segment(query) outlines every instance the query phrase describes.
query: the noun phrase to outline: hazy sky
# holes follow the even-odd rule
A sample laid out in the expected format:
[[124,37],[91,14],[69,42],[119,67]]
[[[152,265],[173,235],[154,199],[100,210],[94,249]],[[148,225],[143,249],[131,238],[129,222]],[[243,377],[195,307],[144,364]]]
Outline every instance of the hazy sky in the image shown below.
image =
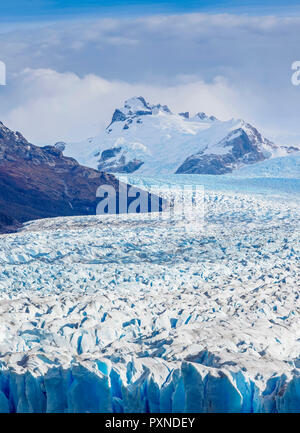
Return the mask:
[[222,119],[241,117],[258,127],[269,137],[280,143],[300,143],[300,88],[291,85],[291,63],[300,59],[300,12],[297,7],[297,1],[179,1],[175,2],[141,1],[122,2],[95,1],[15,0],[1,7],[0,40],[0,59],[7,64],[7,86],[0,86],[0,119],[13,129],[21,130],[28,139],[39,144],[50,143],[60,140],[80,140],[96,134],[110,119],[114,108],[123,104],[124,99],[136,95],[142,95],[152,103],[168,104],[173,111],[205,111]]

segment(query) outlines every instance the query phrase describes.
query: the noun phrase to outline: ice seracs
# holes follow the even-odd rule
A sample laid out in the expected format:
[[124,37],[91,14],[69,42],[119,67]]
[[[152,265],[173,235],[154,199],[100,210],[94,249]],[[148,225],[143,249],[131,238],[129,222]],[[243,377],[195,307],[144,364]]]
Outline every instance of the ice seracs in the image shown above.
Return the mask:
[[[160,220],[139,214],[120,218],[112,215],[58,218],[28,223],[19,233],[0,237],[0,412],[300,412],[300,369],[299,236],[299,181],[294,180],[295,191],[291,194],[280,194],[278,183],[270,180],[274,185],[273,192],[266,196],[261,188],[261,179],[254,195],[241,191],[241,180],[235,179],[236,190],[223,191],[205,190],[205,226],[193,231],[185,229],[185,225],[170,224],[167,228]],[[165,186],[168,179],[156,177],[156,181]],[[222,187],[224,177],[215,177]],[[146,184],[149,180],[140,178],[140,184]],[[255,182],[247,178],[248,186]],[[286,179],[279,181],[286,187]],[[174,175],[179,180],[186,176]]]

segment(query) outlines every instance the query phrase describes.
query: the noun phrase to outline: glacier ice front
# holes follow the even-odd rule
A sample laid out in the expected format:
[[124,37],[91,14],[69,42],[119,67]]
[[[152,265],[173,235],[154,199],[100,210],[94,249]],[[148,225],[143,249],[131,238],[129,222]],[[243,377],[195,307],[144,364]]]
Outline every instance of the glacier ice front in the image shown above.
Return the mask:
[[0,412],[300,412],[299,235],[299,203],[285,196],[267,199],[264,195],[233,192],[210,192],[205,195],[205,227],[197,231],[186,231],[184,225],[164,225],[141,214],[120,218],[110,216],[58,218],[28,223],[19,233],[0,236]]
[[[43,413],[142,413],[146,412],[157,413],[212,413],[285,412],[299,412],[300,398],[300,378],[296,372],[271,377],[266,381],[264,389],[258,386],[258,381],[250,378],[248,373],[234,369],[207,367],[194,362],[166,362],[162,360],[150,358],[136,358],[127,362],[111,362],[107,359],[86,359],[86,357],[78,357],[70,362],[69,366],[59,366],[54,357],[47,357],[40,354],[31,354],[17,362],[19,366],[23,363],[23,371],[18,370],[3,369],[1,373],[0,412]],[[24,372],[25,366],[30,367]],[[42,361],[47,365],[42,367]]]

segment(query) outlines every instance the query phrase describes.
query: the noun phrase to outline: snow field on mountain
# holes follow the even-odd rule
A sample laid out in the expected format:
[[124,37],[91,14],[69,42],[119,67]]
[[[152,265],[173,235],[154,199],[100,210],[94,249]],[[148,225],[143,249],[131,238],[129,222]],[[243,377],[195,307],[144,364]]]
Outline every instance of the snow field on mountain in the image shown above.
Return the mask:
[[235,192],[207,191],[205,197],[205,225],[187,231],[184,224],[166,224],[144,215],[79,217],[50,219],[28,223],[19,233],[0,236],[0,411],[25,412],[183,412],[300,412],[299,202],[284,194],[277,198]]
[[[277,146],[265,138],[253,127],[241,119],[219,120],[212,116],[208,117],[205,113],[198,113],[190,118],[189,113],[173,114],[167,106],[157,105],[150,105],[141,97],[133,97],[125,102],[123,107],[115,111],[110,125],[97,136],[78,143],[69,143],[65,146],[64,155],[74,157],[82,164],[97,169],[100,162],[100,170],[110,172],[128,172],[127,164],[136,160],[142,163],[134,170],[141,175],[162,175],[175,173],[188,157],[195,156],[201,158],[211,155],[215,157],[229,155],[234,147],[235,140],[244,132],[251,143],[252,150],[248,149],[250,155],[256,148],[266,157],[286,155],[286,149]],[[115,151],[115,155],[100,159],[102,151]],[[247,154],[244,148],[243,152]],[[234,156],[234,160],[238,157]]]
[[[96,169],[99,158],[99,154],[106,149],[122,146],[126,153],[127,161],[136,158],[145,162],[144,166],[139,169],[139,173],[148,174],[155,174],[175,173],[176,170],[187,157],[205,147],[210,143],[216,144],[219,141],[232,130],[241,125],[240,122],[236,120],[229,121],[224,124],[217,121],[215,127],[211,128],[213,122],[196,120],[191,119],[187,120],[177,115],[160,112],[155,115],[141,117],[142,125],[134,119],[128,130],[124,130],[124,122],[115,122],[111,133],[104,131],[98,137],[92,138],[84,142],[68,144],[63,154],[73,157],[83,164]],[[197,135],[201,132],[201,142]],[[218,151],[224,153],[224,148]]]

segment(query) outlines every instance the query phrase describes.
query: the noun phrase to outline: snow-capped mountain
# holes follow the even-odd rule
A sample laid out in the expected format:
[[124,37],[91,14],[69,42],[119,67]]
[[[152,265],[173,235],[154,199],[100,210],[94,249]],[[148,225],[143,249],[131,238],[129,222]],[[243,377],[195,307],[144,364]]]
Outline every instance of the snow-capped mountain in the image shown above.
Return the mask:
[[292,154],[287,156],[274,158],[267,160],[261,162],[257,164],[245,166],[240,169],[233,172],[232,175],[243,177],[256,178],[282,178],[289,179],[293,178],[298,179],[300,178],[300,151],[296,154]]
[[233,119],[226,121],[221,121],[214,117],[201,112],[192,117],[186,112],[175,114],[165,105],[151,105],[142,97],[135,97],[126,101],[121,109],[116,109],[108,126],[100,135],[83,142],[65,145],[64,155],[76,157],[82,164],[104,171],[115,173],[131,173],[136,172],[147,175],[158,174],[183,173],[216,174],[228,173],[241,166],[261,161],[275,155],[286,155],[290,150],[278,146],[265,138],[251,125],[240,119]]

